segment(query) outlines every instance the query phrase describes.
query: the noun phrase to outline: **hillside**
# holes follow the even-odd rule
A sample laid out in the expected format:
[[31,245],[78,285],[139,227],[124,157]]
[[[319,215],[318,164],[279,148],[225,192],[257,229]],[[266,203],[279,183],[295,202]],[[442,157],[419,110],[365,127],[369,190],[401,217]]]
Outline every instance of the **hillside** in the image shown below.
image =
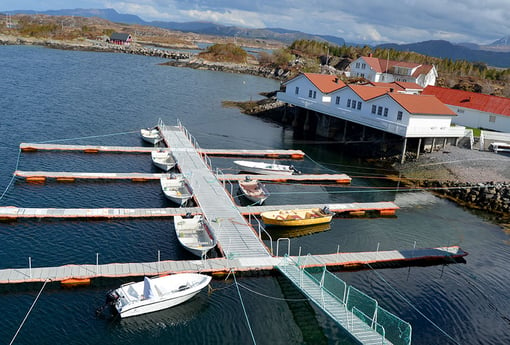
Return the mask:
[[447,41],[441,40],[432,40],[417,43],[407,44],[385,44],[379,45],[375,48],[388,49],[392,49],[400,51],[411,51],[434,57],[443,58],[448,58],[452,60],[465,60],[471,62],[483,62],[491,66],[503,68],[510,68],[510,53],[481,50],[474,50],[469,48],[464,45],[455,45]]

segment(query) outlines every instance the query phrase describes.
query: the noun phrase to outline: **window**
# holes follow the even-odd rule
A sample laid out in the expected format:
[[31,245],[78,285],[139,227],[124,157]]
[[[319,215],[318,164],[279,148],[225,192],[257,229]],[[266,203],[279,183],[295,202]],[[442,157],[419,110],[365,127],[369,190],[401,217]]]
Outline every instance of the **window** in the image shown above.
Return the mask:
[[360,64],[358,61],[355,66],[356,68],[360,68]]
[[457,109],[457,112],[460,113],[464,113],[464,109]]
[[403,115],[402,111],[398,111],[397,114],[397,121],[401,121],[403,116]]
[[298,95],[299,93],[299,87],[295,87],[295,94]]
[[312,98],[313,94],[313,92],[314,91],[310,90],[309,91],[308,97],[311,98]]
[[496,121],[496,116],[494,115],[489,115],[489,122],[491,123],[495,123]]
[[316,91],[313,91],[313,97],[315,100],[316,96]]
[[372,114],[376,114],[377,108],[377,106],[376,105],[372,105],[372,112],[371,110]]
[[366,64],[364,62],[361,66],[362,69],[365,69],[366,68]]
[[382,116],[387,117],[388,115],[388,108],[384,108],[384,115]]
[[340,96],[336,96],[335,104],[338,104],[336,105],[340,104]]
[[351,99],[348,99],[347,102],[347,107],[350,107],[351,103]]
[[361,110],[361,108],[362,104],[361,101],[358,101],[357,108],[357,110]]
[[377,115],[382,115],[382,107],[380,106],[378,106],[377,113]]
[[354,100],[352,100],[351,106],[354,110],[356,107],[357,102]]

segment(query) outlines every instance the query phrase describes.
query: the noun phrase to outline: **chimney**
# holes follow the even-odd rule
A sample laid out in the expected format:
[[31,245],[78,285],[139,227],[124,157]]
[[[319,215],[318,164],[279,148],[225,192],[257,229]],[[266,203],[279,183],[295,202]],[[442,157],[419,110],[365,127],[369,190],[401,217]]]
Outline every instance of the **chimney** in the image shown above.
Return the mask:
[[336,79],[335,77],[334,82],[338,84],[339,79],[337,77]]
[[392,89],[391,87],[389,90],[390,93],[393,93],[394,91],[393,87]]

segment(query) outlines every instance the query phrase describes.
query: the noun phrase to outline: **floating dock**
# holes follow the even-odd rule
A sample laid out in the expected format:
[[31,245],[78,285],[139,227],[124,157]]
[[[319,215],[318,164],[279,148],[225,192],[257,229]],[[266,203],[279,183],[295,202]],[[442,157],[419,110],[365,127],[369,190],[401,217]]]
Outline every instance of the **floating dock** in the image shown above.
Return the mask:
[[[88,153],[148,153],[162,149],[166,149],[159,147],[140,147],[118,146],[83,145],[76,145],[54,144],[49,143],[45,144],[31,143],[20,143],[20,150],[24,152],[49,151],[72,151]],[[279,158],[302,159],[305,155],[303,151],[299,150],[242,150],[220,149],[202,149],[200,148],[196,150],[200,154],[205,154],[211,156],[234,157],[249,157],[272,158]],[[169,148],[174,149],[171,145]]]
[[[226,274],[232,270],[237,271],[270,271],[282,263],[283,257],[265,256],[267,257],[253,257],[221,258],[202,260],[172,260],[155,262],[135,263],[124,263],[72,265],[67,265],[55,267],[0,269],[0,284],[5,284],[43,282],[47,280],[58,281],[104,277],[112,278],[149,276],[189,272],[202,272],[214,274]],[[420,249],[341,253],[297,257],[291,256],[292,260],[300,262],[302,267],[326,266],[332,268],[345,268],[349,269],[355,266],[361,266],[393,263],[398,264],[431,260],[445,260],[449,263],[468,254],[457,246]]]
[[[11,221],[19,219],[31,219],[56,218],[69,219],[73,218],[86,219],[138,218],[150,218],[173,217],[177,215],[183,216],[187,213],[196,214],[202,214],[201,208],[195,207],[165,208],[55,208],[23,208],[11,206],[0,206],[0,221]],[[378,212],[382,216],[393,216],[399,207],[392,202],[374,202],[372,203],[321,204],[285,205],[259,206],[247,207],[249,206],[233,206],[243,215],[257,215],[263,212],[273,210],[281,210],[301,208],[322,208],[326,206],[332,211],[336,213],[347,213],[358,216],[370,211]]]

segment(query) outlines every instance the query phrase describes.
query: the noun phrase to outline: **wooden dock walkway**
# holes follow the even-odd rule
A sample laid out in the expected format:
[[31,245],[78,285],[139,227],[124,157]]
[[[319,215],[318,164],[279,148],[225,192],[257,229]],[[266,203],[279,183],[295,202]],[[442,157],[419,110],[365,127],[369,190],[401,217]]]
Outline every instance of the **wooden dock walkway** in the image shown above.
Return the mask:
[[[28,181],[37,182],[42,182],[48,179],[54,179],[63,182],[72,182],[77,179],[90,179],[109,180],[113,179],[122,180],[131,180],[137,182],[148,180],[158,180],[166,174],[162,173],[110,173],[88,172],[66,172],[44,171],[29,171],[15,170],[14,175],[19,178],[23,178]],[[317,183],[319,182],[323,183],[346,184],[350,183],[351,179],[348,175],[342,174],[305,174],[285,176],[286,175],[270,175],[220,174],[215,177],[221,181],[237,181],[244,180],[247,176],[253,179],[270,182],[290,182],[303,183],[308,182]]]
[[[11,206],[0,206],[0,220],[6,221],[19,219],[68,218],[90,219],[131,218],[149,218],[172,217],[179,215],[184,215],[188,212],[195,214],[202,214],[201,208],[197,207],[161,208],[56,208],[23,208]],[[356,215],[360,215],[360,212],[373,211],[379,212],[382,215],[393,215],[398,208],[397,205],[391,202],[372,202],[374,203],[320,204],[282,205],[252,206],[254,207],[232,205],[243,215],[257,215],[264,211],[303,208],[322,208],[326,206],[332,211],[337,213],[352,212],[356,212]]]
[[[49,279],[53,281],[60,281],[74,278],[79,279],[105,277],[114,278],[152,276],[160,274],[170,274],[186,272],[226,273],[232,270],[239,271],[270,271],[280,264],[283,258],[269,256],[224,258],[184,261],[184,260],[137,263],[118,263],[102,264],[66,265],[55,267],[41,267],[0,269],[0,284],[7,284],[37,282],[43,282]],[[311,267],[321,265],[328,267],[349,268],[357,265],[414,262],[429,260],[443,260],[450,261],[468,254],[456,246],[422,249],[395,250],[372,252],[361,252],[341,253],[295,257],[290,257],[295,261],[300,261],[302,267]]]
[[[140,147],[118,146],[86,145],[77,145],[55,144],[49,143],[45,144],[29,143],[21,143],[20,146],[21,151],[25,152],[46,151],[74,151],[88,153],[150,153],[150,152],[162,149],[161,147]],[[203,149],[201,148],[196,151],[201,154],[205,154],[211,156],[234,157],[249,157],[272,158],[279,158],[302,159],[305,155],[303,151],[299,150],[274,150],[270,149],[262,150],[232,149]],[[169,147],[171,151],[174,147]]]

